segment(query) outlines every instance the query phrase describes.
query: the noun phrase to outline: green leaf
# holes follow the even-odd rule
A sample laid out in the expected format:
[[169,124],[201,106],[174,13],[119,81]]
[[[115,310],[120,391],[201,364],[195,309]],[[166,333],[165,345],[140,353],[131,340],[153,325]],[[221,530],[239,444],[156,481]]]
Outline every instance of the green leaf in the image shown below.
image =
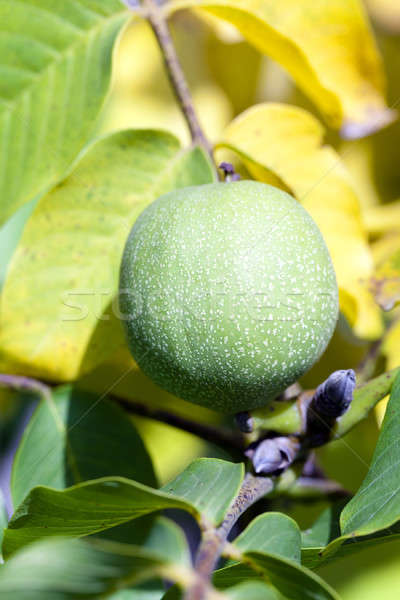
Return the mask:
[[313,568],[319,565],[324,559],[322,552],[329,543],[340,536],[340,525],[339,520],[341,511],[343,507],[344,502],[339,502],[325,509],[310,528],[302,533],[301,540],[302,549],[301,550],[301,561],[303,565],[309,568]]
[[[341,536],[338,526],[336,509],[331,509],[322,514],[308,534],[303,534],[303,544],[302,561],[308,566],[314,568],[325,561],[342,558],[372,546],[376,546],[400,537],[400,510],[399,497],[400,481],[397,466],[400,460],[398,449],[398,438],[400,431],[398,416],[400,397],[400,375],[396,369],[396,375],[382,428],[368,474],[357,493],[343,509],[340,518]],[[387,384],[385,376],[375,379],[382,386]],[[380,387],[377,386],[376,393],[380,394]],[[393,377],[393,372],[384,375]]]
[[[0,488],[0,549],[1,549],[3,540],[4,530],[7,526],[8,520],[5,503],[4,497],[2,492]],[[0,561],[1,559],[1,551],[0,552]]]
[[165,591],[165,587],[162,580],[158,579],[154,579],[137,585],[131,588],[118,591],[109,596],[109,600],[160,600],[163,596]]
[[149,550],[165,558],[165,560],[175,562],[173,563],[185,567],[191,567],[191,558],[185,535],[182,529],[171,520],[164,517],[157,517],[157,518],[147,536],[144,546]]
[[303,532],[302,533],[301,538],[302,548],[307,548],[327,545],[332,540],[340,535],[340,528],[339,519],[341,511],[343,508],[344,502],[342,501],[331,506],[324,510],[310,528]]
[[250,43],[279,63],[289,72],[306,95],[310,97],[327,117],[333,126],[340,127],[342,135],[349,138],[361,137],[385,125],[393,119],[393,112],[388,110],[385,104],[384,93],[385,83],[381,61],[360,0],[328,0],[312,3],[308,0],[285,0],[278,5],[275,0],[170,0],[166,4],[166,12],[171,12],[184,8],[200,8],[233,24]]
[[[115,590],[156,576],[161,573],[168,575],[168,565],[174,566],[174,556],[168,556],[163,550],[159,553],[147,548],[96,540],[91,542],[79,540],[51,539],[38,542],[19,552],[0,567],[0,596],[5,600],[13,598],[20,600],[72,600],[78,598],[98,598],[111,593]],[[116,598],[138,600],[144,596],[136,595],[134,589],[126,592],[126,596],[116,595]]]
[[223,520],[225,514],[239,490],[244,476],[244,467],[242,463],[236,464],[217,459],[200,458],[194,461],[179,475],[173,481],[161,488],[164,492],[178,496],[189,502],[212,524],[217,525]]
[[233,600],[283,600],[281,595],[271,586],[264,582],[256,581],[248,581],[227,589],[225,593],[230,598]]
[[[157,517],[145,540],[140,544],[148,550],[164,558],[167,562],[171,562],[182,567],[190,568],[191,563],[190,554],[184,533],[180,527],[170,520],[163,517]],[[165,587],[162,579],[154,579],[152,580],[117,592],[111,596],[112,600],[159,600],[163,595],[165,591]]]
[[[42,486],[36,487],[32,490],[14,514],[5,533],[3,547],[5,555],[9,555],[25,545],[41,538],[51,536],[81,537],[103,531],[145,515],[169,508],[175,508],[185,510],[199,520],[211,520],[213,525],[218,525],[231,501],[233,490],[237,488],[243,476],[243,466],[215,459],[200,459],[188,467],[181,476],[179,485],[172,484],[160,490],[120,477],[104,478],[78,484],[61,491]],[[220,479],[231,481],[228,487],[220,490]],[[191,489],[191,485],[196,482],[195,494]],[[236,478],[231,476],[231,472],[236,473]],[[176,490],[182,495],[177,495]]]
[[213,582],[218,587],[225,588],[246,580],[260,577],[260,574],[280,592],[285,597],[295,600],[340,600],[335,591],[311,571],[289,559],[259,552],[245,552],[242,557],[243,563],[236,564],[219,570],[215,572]]
[[14,461],[12,476],[11,489],[14,505],[18,506],[33,487],[40,485],[50,486],[57,489],[62,489],[83,481],[110,476],[118,476],[132,479],[150,486],[155,486],[156,480],[151,460],[144,445],[131,420],[117,405],[97,396],[76,390],[70,386],[64,386],[54,391],[49,402],[44,401],[39,404],[24,433]]
[[117,35],[129,18],[129,12],[119,0],[70,0],[64,3],[53,0],[2,0],[0,4],[1,33],[0,38],[0,133],[2,140],[0,159],[0,187],[1,197],[0,222],[4,221],[20,206],[56,183],[93,133],[94,124],[104,101],[110,81],[113,46]]
[[8,266],[22,233],[25,224],[33,210],[36,203],[35,200],[26,204],[3,225],[0,230],[0,292],[6,277]]
[[281,556],[300,563],[301,553],[301,533],[295,521],[289,517],[282,513],[269,512],[261,515],[252,520],[245,530],[235,539],[233,544],[239,548],[242,552],[256,551]]
[[357,387],[354,393],[354,397],[349,409],[337,422],[333,430],[334,435],[334,439],[341,437],[349,431],[363,419],[367,417],[372,408],[390,392],[396,378],[400,372],[400,366],[379,376]]
[[[233,585],[224,590],[225,593],[220,597],[224,598],[230,598],[233,600],[284,600],[283,596],[272,586],[266,582],[257,581],[249,577],[249,580],[243,581],[237,585]],[[162,596],[162,600],[182,600],[183,596],[182,590],[178,585],[174,585]],[[250,573],[253,578],[255,573]]]
[[326,563],[341,559],[373,547],[377,547],[384,544],[389,541],[400,539],[400,522],[389,528],[368,536],[355,537],[351,536],[340,536],[340,525],[339,520],[341,505],[340,503],[325,510],[310,529],[303,533],[302,564],[307,567],[313,569],[319,567],[322,563]]
[[400,421],[399,417],[400,405],[400,374],[398,374],[393,385],[385,416],[378,441],[367,476],[356,494],[344,509],[341,515],[341,530],[344,535],[366,535],[391,526],[400,519],[400,447],[399,443],[400,431]]
[[214,172],[209,159],[200,148],[182,149],[177,139],[166,132],[140,130],[118,132],[95,143],[67,178],[40,200],[26,227],[16,252],[4,287],[2,300],[0,345],[9,360],[19,365],[23,372],[58,380],[71,380],[101,364],[125,344],[116,300],[120,263],[125,242],[132,226],[140,212],[158,196],[179,187],[207,183],[213,180]]

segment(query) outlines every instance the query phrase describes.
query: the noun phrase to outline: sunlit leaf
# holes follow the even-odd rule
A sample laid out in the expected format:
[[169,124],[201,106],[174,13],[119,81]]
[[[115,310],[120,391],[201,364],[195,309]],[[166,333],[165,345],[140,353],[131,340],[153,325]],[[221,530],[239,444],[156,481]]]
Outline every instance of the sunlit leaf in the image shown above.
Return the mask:
[[145,515],[169,508],[175,508],[187,511],[198,519],[216,525],[221,521],[233,498],[243,477],[243,465],[231,463],[215,459],[201,459],[193,463],[175,480],[160,490],[120,477],[103,478],[78,484],[64,490],[58,490],[43,486],[35,487],[14,514],[4,535],[4,554],[9,555],[28,543],[49,536],[81,537],[103,531]]
[[362,222],[359,202],[348,174],[335,151],[331,147],[323,145],[324,129],[318,121],[304,110],[291,106],[276,104],[261,104],[250,109],[234,120],[226,130],[220,144],[238,153],[251,173],[259,180],[269,181],[271,171],[288,188],[310,213],[322,231],[332,257],[338,280],[341,309],[353,327],[355,333],[360,337],[374,339],[383,332],[380,312],[366,286],[361,284],[360,280],[367,280],[373,269],[372,259]]
[[114,475],[128,478],[152,486],[156,484],[154,472],[150,459],[141,439],[128,416],[116,405],[98,396],[78,391],[68,386],[55,390],[50,401],[41,403],[28,424],[18,449],[13,466],[11,489],[16,508],[34,486],[43,485],[61,489],[83,481]]
[[33,210],[35,204],[35,200],[26,204],[22,207],[1,227],[0,232],[0,292],[5,280],[8,266],[22,233],[25,224]]
[[398,466],[400,459],[400,448],[398,442],[400,434],[400,422],[398,417],[400,404],[400,375],[398,375],[393,385],[380,435],[368,473],[358,492],[346,506],[341,515],[341,530],[344,535],[367,535],[390,526],[400,519],[400,473]]
[[400,247],[391,257],[380,265],[370,280],[371,289],[375,296],[376,300],[383,310],[388,311],[392,310],[396,304],[400,303]]
[[102,363],[124,344],[116,296],[121,258],[125,241],[134,222],[141,210],[158,196],[175,188],[213,181],[213,172],[209,161],[199,148],[182,150],[176,137],[164,132],[140,130],[120,132],[103,139],[93,145],[72,173],[39,202],[25,229],[11,265],[2,296],[0,345],[3,353],[24,372],[59,380],[70,380]]
[[400,366],[400,320],[397,320],[387,333],[385,337],[383,342],[382,351],[385,356],[387,360],[387,364],[388,368],[395,368]]
[[208,520],[217,524],[221,522],[228,508],[238,492],[244,476],[244,466],[241,462],[237,464],[215,459],[202,458],[194,461],[179,475],[172,481],[160,489],[164,492],[183,498],[194,505],[199,512]]
[[278,5],[272,0],[170,0],[165,7],[169,13],[182,8],[200,8],[235,25],[248,41],[285,67],[303,90],[317,105],[335,127],[341,127],[342,135],[349,138],[361,137],[383,126],[392,119],[392,113],[385,107],[384,94],[384,79],[381,62],[369,27],[359,0],[328,0],[311,4],[306,0],[285,0]]
[[379,235],[383,233],[394,231],[397,233],[399,231],[400,217],[400,200],[383,205],[371,206],[365,211],[364,216],[366,226],[369,232],[374,235]]
[[2,0],[0,4],[0,68],[1,76],[0,99],[0,130],[2,141],[0,156],[0,193],[1,197],[0,222],[2,222],[20,206],[57,182],[88,140],[93,131],[95,120],[103,104],[110,82],[113,45],[117,35],[129,18],[129,12],[119,0],[70,0],[64,3],[51,0]]

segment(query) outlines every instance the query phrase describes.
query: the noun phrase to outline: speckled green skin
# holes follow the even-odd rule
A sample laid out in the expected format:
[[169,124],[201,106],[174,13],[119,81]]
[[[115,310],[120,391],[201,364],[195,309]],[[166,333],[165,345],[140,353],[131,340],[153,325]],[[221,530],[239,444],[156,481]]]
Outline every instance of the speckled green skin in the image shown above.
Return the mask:
[[322,354],[333,333],[338,313],[338,296],[336,278],[329,254],[319,229],[299,203],[283,191],[253,180],[231,183],[218,183],[177,190],[161,197],[143,212],[134,226],[127,242],[121,268],[120,305],[131,352],[141,368],[153,381],[168,391],[186,400],[229,414],[265,405],[310,368]]

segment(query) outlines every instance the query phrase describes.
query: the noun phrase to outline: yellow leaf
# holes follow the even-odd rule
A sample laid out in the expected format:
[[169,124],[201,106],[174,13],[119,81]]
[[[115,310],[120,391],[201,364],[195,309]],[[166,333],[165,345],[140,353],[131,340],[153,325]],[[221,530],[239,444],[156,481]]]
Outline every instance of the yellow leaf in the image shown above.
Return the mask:
[[361,140],[356,144],[352,141],[343,141],[340,146],[339,152],[341,159],[351,175],[361,206],[362,212],[380,203],[380,198],[374,177],[374,158],[372,141],[372,137]]
[[305,93],[312,99],[333,126],[340,128],[343,136],[349,138],[358,138],[382,127],[392,120],[394,115],[386,106],[384,98],[385,86],[381,61],[361,4],[359,0],[322,0],[315,2],[308,0],[232,0],[170,0],[164,9],[169,13],[184,8],[200,8],[235,25],[247,40],[260,50],[281,64],[292,76]]
[[366,226],[370,234],[376,235],[395,230],[400,231],[400,200],[384,205],[372,206],[365,211],[364,216]]
[[[392,255],[379,266],[377,270],[371,278],[371,290],[375,296],[376,300],[383,310],[388,311],[392,310],[396,304],[400,303],[400,247]],[[398,244],[400,245],[400,240],[398,240]]]
[[398,250],[400,250],[400,237],[398,231],[392,231],[374,241],[370,246],[375,266],[375,267],[379,267],[383,262],[387,260]]
[[400,318],[389,330],[384,340],[382,347],[382,353],[385,355],[387,362],[386,366],[387,370],[400,366]]
[[279,177],[283,184],[288,188],[310,213],[320,228],[328,245],[336,270],[340,292],[341,309],[352,325],[356,336],[368,339],[378,338],[382,331],[382,322],[380,312],[363,282],[367,282],[373,270],[373,263],[361,217],[359,201],[353,187],[349,176],[336,153],[331,147],[322,145],[324,130],[320,123],[306,111],[295,107],[278,104],[264,104],[253,107],[234,120],[226,130],[220,144],[238,153],[248,169],[256,178],[269,182],[269,172]]
[[117,300],[119,270],[123,249],[130,230],[141,211],[160,195],[173,189],[213,182],[213,170],[207,157],[199,148],[183,149],[175,137],[165,132],[144,129],[118,132],[97,141],[88,149],[74,169],[61,183],[41,198],[27,223],[10,265],[1,297],[0,330],[0,356],[15,364],[20,372],[54,380],[74,380],[104,362],[124,343]]

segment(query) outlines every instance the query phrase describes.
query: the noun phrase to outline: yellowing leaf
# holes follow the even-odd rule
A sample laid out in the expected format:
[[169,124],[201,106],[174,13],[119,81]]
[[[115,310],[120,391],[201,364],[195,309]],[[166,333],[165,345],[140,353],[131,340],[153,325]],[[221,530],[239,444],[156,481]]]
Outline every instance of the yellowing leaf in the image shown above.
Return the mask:
[[369,233],[375,235],[384,233],[395,230],[400,233],[400,200],[383,205],[372,206],[367,209],[364,214],[365,223]]
[[375,266],[378,267],[385,261],[389,259],[397,250],[400,250],[400,236],[398,232],[392,231],[376,240],[370,244],[370,246]]
[[384,97],[385,84],[380,58],[361,4],[359,0],[322,0],[315,2],[308,0],[203,0],[170,0],[166,5],[166,11],[170,13],[182,8],[200,8],[235,25],[249,42],[282,65],[292,76],[305,93],[314,101],[333,126],[340,128],[343,136],[349,138],[358,138],[382,127],[393,119],[393,113],[386,108]]
[[352,325],[355,333],[360,337],[371,339],[378,337],[382,331],[380,312],[363,282],[372,274],[373,264],[361,218],[359,202],[348,174],[335,151],[330,146],[321,146],[324,132],[320,123],[303,109],[277,104],[264,104],[253,107],[234,120],[226,130],[220,144],[238,153],[248,169],[256,178],[270,182],[270,171],[288,188],[310,213],[320,228],[328,245],[335,266],[340,292],[341,309]]
[[387,360],[386,367],[389,370],[396,367],[400,366],[400,320],[397,320],[389,330],[385,337],[382,347],[382,351],[385,356]]
[[396,304],[400,302],[400,246],[396,252],[379,266],[377,270],[371,278],[371,289],[375,296],[376,300],[383,310],[388,311],[392,310]]
[[57,380],[71,380],[101,364],[124,343],[116,298],[121,258],[125,241],[134,222],[143,208],[160,195],[178,187],[206,183],[213,180],[213,172],[209,160],[199,148],[183,150],[175,136],[159,131],[122,131],[99,141],[91,147],[71,174],[39,202],[27,224],[10,267],[1,298],[0,354],[24,372]]

